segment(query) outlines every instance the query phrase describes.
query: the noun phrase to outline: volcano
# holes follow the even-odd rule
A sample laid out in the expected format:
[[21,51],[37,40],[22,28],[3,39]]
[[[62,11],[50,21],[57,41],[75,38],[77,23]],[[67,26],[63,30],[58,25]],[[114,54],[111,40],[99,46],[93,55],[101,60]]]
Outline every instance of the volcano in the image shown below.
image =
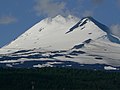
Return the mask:
[[70,15],[68,17],[64,17],[60,15],[57,16],[51,19],[51,17],[44,19],[29,29],[13,41],[0,49],[0,66],[3,67],[22,67],[29,68],[40,67],[38,68],[45,67],[68,67],[83,68],[102,69],[119,70],[120,68],[120,39],[116,36],[111,34],[110,29],[106,26],[100,23],[92,17],[85,17],[80,20],[80,19],[74,16]]

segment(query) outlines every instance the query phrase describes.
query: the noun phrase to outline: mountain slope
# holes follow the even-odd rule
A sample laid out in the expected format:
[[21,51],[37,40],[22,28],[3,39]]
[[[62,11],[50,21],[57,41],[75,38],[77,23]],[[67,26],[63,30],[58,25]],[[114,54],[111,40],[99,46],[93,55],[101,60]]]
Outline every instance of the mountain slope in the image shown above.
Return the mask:
[[[17,62],[19,66],[21,62],[21,67],[25,65],[32,65],[29,67],[33,67],[62,66],[72,66],[77,67],[84,64],[90,64],[88,65],[94,64],[109,65],[113,66],[118,67],[120,66],[120,55],[119,57],[120,51],[120,44],[119,46],[120,41],[117,37],[112,35],[109,31],[109,28],[102,24],[97,21],[91,17],[86,17],[82,19],[79,22],[79,19],[71,15],[67,17],[66,18],[60,15],[57,16],[53,18],[48,18],[41,21],[32,27],[15,40],[13,41],[9,44],[3,47],[0,51],[1,54],[0,63],[10,66],[16,66],[15,62],[16,64]],[[25,62],[29,63],[33,63],[31,64],[25,64]]]

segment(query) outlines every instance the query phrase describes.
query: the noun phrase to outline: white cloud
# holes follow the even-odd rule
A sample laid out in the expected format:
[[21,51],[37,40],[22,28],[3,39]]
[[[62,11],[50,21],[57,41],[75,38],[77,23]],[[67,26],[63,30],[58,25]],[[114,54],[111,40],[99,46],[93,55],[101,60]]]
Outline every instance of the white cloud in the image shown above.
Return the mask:
[[120,39],[120,24],[115,24],[117,25],[112,25],[111,28],[111,33],[119,37]]
[[[38,16],[43,15],[50,16],[54,16],[60,14],[65,14],[66,12],[66,3],[64,2],[59,2],[56,0],[57,1],[53,0],[36,0],[36,6],[35,4],[34,8]],[[68,11],[67,10],[67,12],[68,12]]]
[[87,10],[83,12],[83,17],[89,16],[93,16],[93,11],[91,11]]
[[14,17],[12,16],[4,16],[0,17],[0,24],[9,24],[14,23],[18,20]]

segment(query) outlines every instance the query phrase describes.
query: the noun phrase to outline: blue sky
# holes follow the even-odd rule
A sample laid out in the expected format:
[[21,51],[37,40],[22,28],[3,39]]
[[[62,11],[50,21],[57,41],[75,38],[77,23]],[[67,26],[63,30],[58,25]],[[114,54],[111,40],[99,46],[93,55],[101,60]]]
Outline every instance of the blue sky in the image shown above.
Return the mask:
[[111,27],[113,33],[119,36],[120,36],[120,0],[0,0],[0,40],[0,47],[7,44],[13,40],[24,32],[36,23],[45,18],[50,16],[53,17],[58,14],[64,15],[65,16],[69,14],[72,14],[76,16],[81,18],[85,16],[92,16],[97,20],[110,27]]

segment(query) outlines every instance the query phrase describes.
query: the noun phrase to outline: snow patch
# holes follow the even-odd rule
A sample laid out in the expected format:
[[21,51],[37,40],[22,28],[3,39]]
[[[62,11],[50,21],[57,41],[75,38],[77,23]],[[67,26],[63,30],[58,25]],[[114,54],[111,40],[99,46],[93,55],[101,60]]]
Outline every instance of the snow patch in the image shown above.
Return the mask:
[[107,70],[119,70],[117,68],[110,66],[105,66],[104,69]]

